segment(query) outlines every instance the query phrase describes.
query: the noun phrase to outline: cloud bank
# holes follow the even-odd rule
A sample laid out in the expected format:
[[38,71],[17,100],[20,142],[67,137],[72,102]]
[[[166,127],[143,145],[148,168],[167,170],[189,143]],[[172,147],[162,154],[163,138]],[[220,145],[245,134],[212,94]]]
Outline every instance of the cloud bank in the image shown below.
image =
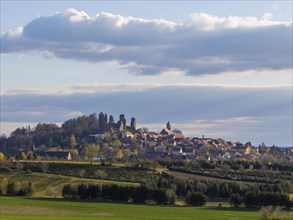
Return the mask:
[[216,74],[226,72],[238,72],[252,70],[261,70],[266,69],[271,70],[292,69],[292,22],[284,22],[272,21],[269,14],[265,14],[262,18],[248,17],[219,17],[201,13],[191,14],[189,19],[182,23],[176,23],[160,19],[147,19],[128,17],[106,13],[101,13],[91,16],[82,11],[78,11],[71,8],[62,13],[57,13],[50,17],[40,17],[33,20],[25,26],[9,30],[1,35],[1,53],[37,53],[48,58],[54,57],[81,61],[96,62],[116,62],[123,68],[134,74],[154,75],[174,71],[181,72],[188,75]]

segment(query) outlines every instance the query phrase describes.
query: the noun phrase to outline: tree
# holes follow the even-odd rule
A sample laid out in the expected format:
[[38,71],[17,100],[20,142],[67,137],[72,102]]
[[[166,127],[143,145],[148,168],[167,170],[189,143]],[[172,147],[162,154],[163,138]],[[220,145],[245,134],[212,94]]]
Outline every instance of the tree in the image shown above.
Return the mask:
[[26,156],[25,152],[21,151],[19,154],[19,159],[22,160],[26,160],[27,158],[27,154]]
[[112,142],[112,146],[116,148],[120,148],[122,145],[121,141],[117,139],[116,140]]
[[77,149],[73,149],[71,152],[73,156],[77,156],[79,153]]
[[229,203],[233,206],[236,207],[240,206],[242,204],[242,200],[241,196],[237,193],[235,194],[233,194],[231,195]]
[[3,178],[0,183],[0,196],[5,195],[6,195],[7,191],[8,182],[7,178]]
[[109,124],[113,125],[115,123],[114,118],[111,114],[109,117]]
[[70,184],[66,184],[66,186],[65,184],[62,190],[62,197],[65,198],[76,198],[77,196],[77,192],[76,188],[72,187]]
[[15,184],[14,183],[9,181],[7,184],[7,193],[6,194],[10,196],[16,195],[15,188]]
[[36,156],[33,151],[32,152],[31,150],[27,152],[27,159],[32,160],[36,159]]
[[123,157],[123,153],[121,149],[117,149],[115,152],[115,156],[117,159],[121,159]]
[[77,196],[78,194],[79,199],[86,199],[87,189],[88,189],[87,185],[83,184],[79,184],[81,185],[78,185],[77,192]]
[[1,152],[0,153],[0,161],[3,161],[5,159],[5,155]]
[[151,190],[151,199],[155,201],[158,205],[164,205],[168,203],[168,199],[164,190],[162,189],[153,189],[155,190]]
[[26,195],[30,195],[29,196],[33,194],[34,192],[34,188],[31,182],[29,182],[27,187],[26,190]]
[[166,125],[166,127],[170,132],[171,130],[171,126],[169,120]]
[[86,171],[85,169],[80,169],[78,172],[79,177],[82,178],[84,175]]
[[207,201],[207,196],[206,196],[201,192],[199,192],[189,191],[186,196],[186,203],[192,206],[200,206],[204,205]]
[[176,194],[174,190],[175,189],[169,189],[167,190],[166,191],[166,192],[167,202],[168,200],[167,204],[170,205],[175,205],[176,198]]
[[70,145],[72,149],[77,145],[76,139],[74,134],[71,134],[70,137]]
[[87,197],[90,199],[96,199],[100,198],[101,194],[101,187],[98,185],[94,185],[90,184],[88,187],[87,192]]
[[29,183],[28,184],[28,185],[22,187],[19,191],[17,195],[20,196],[31,196],[34,192],[33,186],[31,182]]
[[91,165],[93,160],[95,156],[96,157],[99,152],[100,148],[101,147],[97,144],[88,144],[85,148],[85,156],[91,161]]
[[100,131],[104,131],[105,129],[105,116],[103,112],[102,111],[99,115],[99,127]]
[[47,172],[49,167],[48,163],[44,162],[43,161],[40,165],[40,167],[43,173],[46,173]]

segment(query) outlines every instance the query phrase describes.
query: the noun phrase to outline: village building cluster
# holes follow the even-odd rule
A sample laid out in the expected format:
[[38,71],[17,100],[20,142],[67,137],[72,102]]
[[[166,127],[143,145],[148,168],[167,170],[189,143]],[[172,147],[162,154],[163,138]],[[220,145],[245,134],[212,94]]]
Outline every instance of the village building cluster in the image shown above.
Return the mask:
[[[147,159],[151,160],[160,159],[202,159],[210,161],[221,160],[226,161],[236,159],[255,160],[264,158],[268,155],[273,155],[276,159],[280,158],[293,161],[293,149],[280,150],[278,147],[267,147],[264,145],[254,146],[249,142],[246,143],[227,141],[221,138],[216,138],[198,137],[185,137],[181,131],[177,129],[172,130],[170,122],[159,132],[150,131],[146,128],[136,128],[136,118],[132,117],[128,126],[124,114],[120,114],[118,122],[114,122],[114,117],[110,114],[109,120],[106,113],[101,112],[98,116],[97,121],[99,129],[80,139],[79,144],[72,145],[78,151],[79,159],[84,151],[84,147],[89,144],[95,144],[99,145],[99,152],[94,158],[94,160],[109,160],[134,157],[140,159]],[[42,150],[38,147],[33,147],[33,151],[39,156],[53,158],[69,160],[77,157],[71,156],[72,150],[57,150],[46,148]],[[23,151],[27,150],[20,147],[19,150]],[[74,139],[73,133],[70,138]]]
[[[164,128],[159,132],[148,131],[148,129],[140,128],[136,130],[136,122],[135,118],[131,118],[130,126],[127,126],[125,118],[123,114],[120,114],[120,119],[117,123],[116,128],[117,133],[113,134],[112,138],[118,138],[122,144],[122,149],[126,152],[127,156],[136,156],[143,159],[151,159],[149,160],[166,158],[173,159],[205,159],[209,161],[214,160],[223,160],[225,161],[233,159],[244,159],[251,160],[260,159],[264,156],[270,154],[271,148],[263,146],[254,147],[250,142],[245,143],[228,141],[220,138],[215,139],[202,136],[201,138],[197,137],[185,137],[182,132],[176,129],[172,131],[170,122],[167,123],[165,128]],[[108,131],[104,133],[94,134],[95,138],[99,138],[105,141],[111,135]],[[291,149],[286,159],[293,161],[292,159],[293,151]],[[107,147],[108,154],[114,150],[110,143],[108,149]]]

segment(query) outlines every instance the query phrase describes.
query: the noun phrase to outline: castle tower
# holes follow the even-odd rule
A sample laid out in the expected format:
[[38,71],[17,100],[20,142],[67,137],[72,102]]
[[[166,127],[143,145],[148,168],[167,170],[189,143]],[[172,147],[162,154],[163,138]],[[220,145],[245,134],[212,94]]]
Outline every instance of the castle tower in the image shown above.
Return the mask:
[[137,130],[136,129],[136,119],[137,118],[133,117],[131,119],[131,124],[130,124],[132,132],[133,131]]
[[120,114],[119,119],[120,117],[120,121],[124,124],[125,127],[126,125],[126,120],[124,114]]

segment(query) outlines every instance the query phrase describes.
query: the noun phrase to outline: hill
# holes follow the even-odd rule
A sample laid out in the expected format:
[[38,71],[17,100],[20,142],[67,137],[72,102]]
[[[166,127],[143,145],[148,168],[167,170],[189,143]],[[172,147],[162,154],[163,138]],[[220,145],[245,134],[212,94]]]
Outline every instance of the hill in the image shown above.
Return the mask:
[[61,192],[64,185],[67,184],[77,185],[82,183],[89,184],[89,183],[94,184],[107,185],[105,184],[128,185],[140,185],[137,183],[133,183],[118,181],[102,180],[87,178],[82,178],[67,176],[52,174],[35,173],[25,172],[10,172],[6,173],[0,173],[0,181],[1,185],[6,185],[8,181],[15,182],[19,182],[24,184],[31,182],[34,187],[34,196],[55,197],[61,197]]

